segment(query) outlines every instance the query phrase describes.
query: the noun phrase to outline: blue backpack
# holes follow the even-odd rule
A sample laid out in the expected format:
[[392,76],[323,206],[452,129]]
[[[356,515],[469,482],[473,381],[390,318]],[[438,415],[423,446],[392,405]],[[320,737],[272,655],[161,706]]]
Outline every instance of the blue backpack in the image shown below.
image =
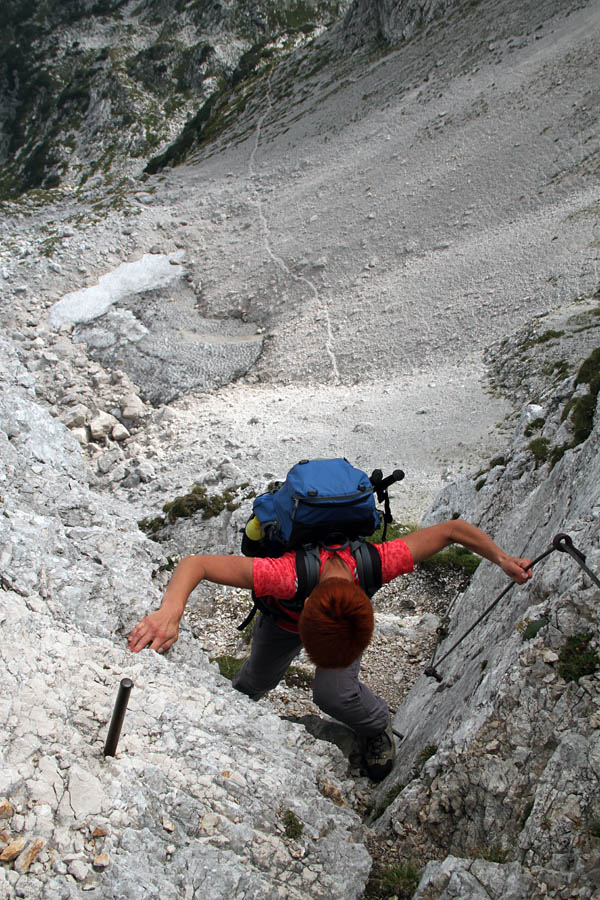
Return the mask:
[[380,525],[380,517],[375,505],[374,487],[366,473],[354,467],[345,458],[329,459],[303,460],[293,467],[279,488],[256,498],[253,505],[253,515],[257,517],[269,541],[279,542],[287,549],[299,546],[306,542],[328,540],[339,534],[345,539],[370,536]]
[[[400,469],[384,479],[381,470],[375,470],[370,477],[343,458],[302,460],[289,471],[284,482],[254,500],[251,519],[257,518],[263,530],[260,540],[251,540],[245,531],[242,541],[242,551],[245,555],[275,558],[292,549],[296,550],[298,590],[289,607],[295,613],[318,582],[320,564],[318,546],[349,547],[355,558],[361,586],[370,598],[381,586],[380,554],[364,539],[377,531],[383,519],[384,527],[382,541],[386,538],[387,524],[392,521],[387,488],[391,484],[404,478],[404,473]],[[253,594],[255,608],[239,629],[246,625],[258,608],[269,611]],[[377,510],[375,498],[385,504],[383,515]]]

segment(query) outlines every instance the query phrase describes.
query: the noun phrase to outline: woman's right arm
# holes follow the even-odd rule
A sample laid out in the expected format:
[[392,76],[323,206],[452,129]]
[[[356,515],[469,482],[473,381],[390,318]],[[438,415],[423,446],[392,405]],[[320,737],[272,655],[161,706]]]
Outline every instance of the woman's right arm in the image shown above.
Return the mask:
[[136,653],[147,647],[161,653],[168,649],[177,641],[179,633],[179,624],[184,612],[187,601],[194,588],[203,580],[231,586],[251,589],[253,585],[252,573],[253,559],[246,557],[224,556],[190,556],[182,559],[176,568],[165,592],[160,608],[147,616],[133,628],[129,635],[128,646],[130,651]]

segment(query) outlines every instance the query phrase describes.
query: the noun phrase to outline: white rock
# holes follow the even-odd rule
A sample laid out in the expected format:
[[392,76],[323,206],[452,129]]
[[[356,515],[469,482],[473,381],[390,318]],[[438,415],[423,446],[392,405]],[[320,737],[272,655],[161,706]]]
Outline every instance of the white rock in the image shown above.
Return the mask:
[[79,882],[84,881],[90,871],[90,866],[83,861],[84,860],[76,859],[69,863],[68,868],[68,872]]
[[68,791],[70,805],[77,819],[83,820],[89,816],[100,814],[104,798],[104,793],[101,782],[87,769],[76,763],[70,768]]
[[121,406],[121,411],[124,419],[135,422],[144,417],[147,413],[146,407],[140,397],[134,394],[130,394],[126,399]]
[[114,448],[106,453],[101,455],[96,462],[97,468],[100,474],[106,474],[118,463],[122,461],[123,457],[122,451],[118,448]]
[[91,411],[83,404],[76,404],[75,406],[71,407],[61,414],[60,419],[67,427],[74,428],[84,426],[91,417]]
[[113,427],[111,435],[114,440],[120,442],[125,440],[130,437],[130,433],[126,427],[121,423],[119,423]]
[[111,434],[113,428],[118,424],[118,420],[110,414],[105,412],[101,412],[92,419],[89,424],[90,433],[93,440],[99,440]]
[[76,440],[83,446],[87,445],[89,442],[89,433],[87,428],[83,427],[78,427],[71,429],[71,433]]

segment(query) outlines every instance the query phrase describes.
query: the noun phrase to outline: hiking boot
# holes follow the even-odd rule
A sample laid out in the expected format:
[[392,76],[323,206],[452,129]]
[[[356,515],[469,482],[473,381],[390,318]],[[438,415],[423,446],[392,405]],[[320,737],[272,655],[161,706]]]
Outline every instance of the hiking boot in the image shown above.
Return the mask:
[[381,781],[391,772],[396,754],[396,747],[392,727],[391,716],[386,728],[378,734],[366,739],[363,754],[363,764],[370,779],[377,782]]

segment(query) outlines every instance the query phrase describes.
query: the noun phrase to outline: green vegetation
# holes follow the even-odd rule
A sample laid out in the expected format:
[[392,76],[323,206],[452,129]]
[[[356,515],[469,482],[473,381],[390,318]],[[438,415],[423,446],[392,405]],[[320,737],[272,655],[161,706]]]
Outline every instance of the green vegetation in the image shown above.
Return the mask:
[[211,661],[217,663],[220,672],[222,676],[230,680],[239,672],[246,658],[241,658],[239,659],[230,655],[223,655],[221,656],[212,658]]
[[409,863],[400,863],[394,866],[380,869],[371,875],[364,897],[374,896],[390,898],[395,897],[399,900],[410,900],[419,884],[420,872],[416,867]]
[[[422,569],[438,574],[447,571],[461,572],[472,577],[482,559],[461,546],[456,545],[440,552],[419,564]],[[419,526],[412,524],[400,524],[392,522],[388,524],[386,540],[392,540],[403,537],[417,530]],[[368,540],[373,543],[379,544],[382,542],[383,524],[378,529]],[[454,518],[459,518],[455,514]]]
[[[474,490],[479,491],[485,486],[487,479],[485,476],[493,469],[499,466],[505,467],[507,463],[506,457],[503,455],[498,455],[490,460],[486,469],[478,471],[473,477],[476,481]],[[453,518],[459,518],[456,514]]]
[[521,827],[524,827],[533,809],[534,805],[534,801],[532,798],[526,805],[521,815],[520,821]]
[[533,439],[529,444],[528,448],[534,456],[537,465],[540,465],[544,463],[548,460],[550,453],[550,444],[548,439],[543,437]]
[[379,818],[383,813],[393,802],[400,794],[406,786],[400,782],[388,791],[380,804],[373,810],[373,819]]
[[420,771],[428,760],[437,753],[437,749],[438,749],[436,745],[431,744],[425,746],[418,756],[416,762],[416,768]]
[[235,488],[229,489],[220,494],[209,495],[205,485],[196,484],[188,494],[178,497],[173,501],[167,503],[163,506],[163,510],[167,515],[168,522],[172,524],[176,519],[190,517],[200,510],[203,519],[208,519],[219,515],[226,508],[232,511],[240,506],[234,500],[237,492]]
[[560,359],[546,365],[542,369],[542,373],[548,377],[563,379],[567,377],[571,368],[570,363],[564,359]]
[[[247,657],[238,658],[230,655],[222,655],[211,659],[211,661],[216,662],[222,676],[230,680],[239,672]],[[290,666],[286,672],[283,681],[290,687],[295,687],[310,688],[314,680],[314,674],[294,666]]]
[[184,162],[190,152],[214,141],[243,111],[256,86],[259,67],[262,75],[272,65],[273,47],[265,41],[244,54],[229,79],[221,78],[218,89],[210,96],[194,116],[186,123],[177,139],[162,153],[150,159],[144,170],[146,174],[154,174],[166,167],[174,167]]
[[563,413],[563,421],[570,418],[573,429],[573,437],[572,442],[555,447],[550,455],[551,468],[559,461],[567,450],[575,447],[584,442],[589,436],[593,428],[595,412],[600,388],[600,347],[595,349],[580,367],[575,382],[576,386],[587,384],[589,388],[588,392],[574,398],[566,404]]
[[571,448],[572,445],[569,443],[564,443],[566,444],[559,445],[553,448],[550,457],[550,467],[553,468],[560,460],[564,455],[567,450]]
[[596,650],[590,646],[593,637],[591,633],[581,633],[569,637],[560,652],[558,670],[560,676],[567,681],[576,681],[580,678],[595,673],[600,666],[600,660]]
[[153,571],[153,577],[155,577],[160,573],[165,571],[169,572],[173,572],[179,560],[174,558],[169,555],[165,563],[161,563],[156,570]]
[[481,558],[460,545],[454,545],[449,548],[438,553],[426,560],[420,563],[420,567],[424,569],[438,574],[444,571],[452,571],[461,572],[468,576],[472,576],[481,562]]
[[[290,666],[286,672],[283,679],[284,683],[290,687],[299,687],[307,689],[311,688],[314,681],[314,674],[298,667]],[[240,670],[247,657],[240,658],[229,655],[223,655],[211,658],[211,661],[217,663],[221,675],[231,681]]]
[[[249,21],[243,6],[234,13],[233,27],[253,45],[240,59],[234,71],[229,76],[222,71],[218,87],[193,117],[186,123],[179,136],[164,152],[149,160],[145,170],[146,174],[154,174],[166,167],[172,167],[183,163],[191,152],[215,141],[232,125],[237,123],[248,104],[263,86],[265,76],[300,43],[307,43],[317,26],[329,17],[333,20],[340,14],[340,3],[314,3],[298,2],[285,6],[275,3],[262,3],[261,12],[267,23],[266,35],[257,40],[256,24]],[[292,84],[288,83],[281,88],[277,99],[291,95]],[[187,89],[187,83],[182,80],[182,70],[178,67],[178,84]],[[206,51],[199,51],[205,53],[200,62],[210,61]],[[318,59],[317,68],[323,65],[323,59]],[[309,77],[312,73],[303,72],[302,77]],[[278,84],[271,87],[277,92]],[[186,12],[191,8],[188,2]],[[186,71],[191,70],[188,63]]]
[[545,422],[544,418],[539,417],[527,425],[524,431],[524,436],[529,437],[534,433],[541,430],[544,426]]
[[574,447],[586,440],[591,432],[593,425],[593,420],[596,404],[596,396],[591,393],[589,393],[574,400],[570,408],[570,415],[574,430],[573,443]]
[[576,378],[576,385],[587,384],[590,392],[577,400],[571,413],[571,417],[575,430],[574,440],[579,443],[585,440],[591,432],[593,425],[593,419],[600,386],[600,348],[598,346],[582,364]]
[[5,164],[0,175],[0,195],[5,198],[16,197],[22,192],[42,187],[46,189],[57,187],[66,168],[65,151],[75,145],[74,136],[88,110],[92,93],[92,71],[96,51],[84,51],[74,45],[58,57],[50,60],[44,56],[43,39],[53,27],[61,24],[62,15],[59,6],[40,9],[40,3],[28,9],[22,2],[10,11],[6,10],[0,17],[0,69],[9,103],[4,125],[6,141]]
[[549,330],[529,340],[524,346],[525,350],[540,344],[546,343],[552,340],[558,339],[565,335],[564,331]]
[[539,619],[531,621],[527,620],[522,630],[522,640],[525,641],[530,640],[536,637],[539,631],[549,623],[549,619],[546,617],[540,617]]
[[507,862],[509,854],[509,850],[504,850],[498,845],[493,845],[489,846],[484,846],[473,848],[471,855],[473,859],[482,859],[490,862],[503,864]]
[[[274,2],[266,11],[269,28],[273,31],[290,31],[296,29],[311,33],[315,26],[313,23],[317,12],[315,3],[309,3],[300,0],[289,6]],[[326,4],[319,3],[319,7],[328,9],[332,19],[336,18],[340,11],[340,3],[333,2]]]
[[[392,522],[387,525],[386,540],[394,540],[402,537],[417,530],[418,526],[414,524],[401,524]],[[384,526],[383,522],[376,531],[371,536],[367,538],[368,541],[375,544],[382,544]]]
[[600,820],[595,820],[591,821],[588,830],[590,835],[595,838],[600,838]]
[[177,497],[172,501],[167,502],[161,510],[167,515],[141,519],[137,526],[155,540],[158,533],[168,524],[173,524],[178,518],[188,518],[200,513],[203,520],[218,516],[226,509],[232,511],[239,508],[241,500],[249,499],[254,492],[246,492],[247,483],[232,487],[219,494],[209,494],[205,486],[197,483],[187,494]]
[[296,840],[300,838],[304,830],[304,825],[298,817],[292,810],[288,809],[282,815],[286,837],[292,840]]
[[[255,88],[256,77],[298,45],[307,42],[319,26],[339,16],[341,10],[339,2],[293,2],[282,5],[264,0],[252,8],[247,4],[207,4],[201,0],[181,0],[177,17],[166,20],[160,2],[133,12],[164,24],[155,41],[147,46],[133,42],[140,34],[132,23],[122,24],[124,0],[97,0],[91,3],[37,3],[32,0],[11,0],[0,9],[0,74],[7,103],[4,127],[6,164],[0,173],[0,198],[10,199],[34,188],[56,188],[67,173],[81,184],[95,172],[109,172],[121,156],[147,158],[169,134],[173,115],[200,96],[196,109],[219,78],[217,117],[212,98],[191,122],[201,126],[202,140],[214,139],[243,108]],[[192,24],[202,36],[223,29],[252,47],[236,73],[246,86],[240,95],[224,96],[237,82],[228,78],[228,64],[206,39],[192,46],[178,36]],[[81,124],[90,114],[91,97],[110,100],[110,122],[96,119],[93,123],[93,144],[84,137],[83,146],[78,147],[78,137],[84,134]],[[116,25],[106,30],[106,47],[88,48],[73,37],[95,18],[102,24]],[[184,133],[181,148],[184,152],[196,143],[192,126],[192,140]],[[69,28],[73,28],[71,41],[63,42]]]

